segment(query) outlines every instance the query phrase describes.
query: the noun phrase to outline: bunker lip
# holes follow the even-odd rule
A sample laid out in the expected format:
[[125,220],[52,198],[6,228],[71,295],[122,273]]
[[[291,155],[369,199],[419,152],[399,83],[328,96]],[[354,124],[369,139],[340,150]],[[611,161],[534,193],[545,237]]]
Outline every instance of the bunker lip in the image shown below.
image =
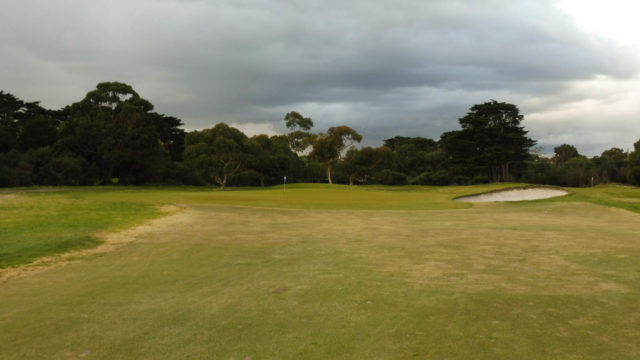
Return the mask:
[[525,187],[520,187],[503,189],[490,192],[459,197],[454,199],[455,201],[468,202],[509,202],[526,201],[546,199],[555,197],[568,195],[570,193],[562,188],[534,186],[529,186]]

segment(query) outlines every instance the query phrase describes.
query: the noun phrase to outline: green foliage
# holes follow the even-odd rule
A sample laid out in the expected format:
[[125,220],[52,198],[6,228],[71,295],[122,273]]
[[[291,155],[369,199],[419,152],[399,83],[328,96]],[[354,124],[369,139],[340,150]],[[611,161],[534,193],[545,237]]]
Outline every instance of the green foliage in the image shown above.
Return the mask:
[[248,154],[252,151],[256,151],[255,147],[255,143],[250,142],[246,135],[238,130],[223,123],[219,123],[212,128],[188,133],[186,137],[186,146],[184,156],[185,164],[198,174],[203,181],[208,182],[214,182],[223,190],[227,184],[228,178],[238,172],[247,160]]
[[574,157],[561,164],[558,168],[558,183],[563,186],[579,187],[589,185],[591,184],[591,179],[596,175],[595,168],[590,160],[585,157],[580,156],[578,157]]
[[560,165],[568,161],[573,158],[581,156],[573,145],[563,144],[554,148],[554,155],[553,159],[556,163],[556,164]]
[[71,106],[69,120],[63,122],[60,131],[60,140],[56,147],[59,153],[69,152],[81,157],[95,168],[94,174],[88,174],[85,183],[92,182],[110,183],[112,178],[118,177],[124,183],[138,183],[161,178],[167,162],[171,159],[169,153],[174,145],[179,148],[181,130],[176,129],[181,124],[179,120],[150,112],[153,108],[152,104],[138,95],[129,85],[116,82],[99,83],[96,89],[88,93],[83,100]]
[[469,185],[471,180],[469,177],[462,175],[455,175],[451,181],[451,184],[458,185]]
[[384,140],[384,145],[393,151],[399,150],[397,149],[402,146],[411,145],[418,151],[429,152],[437,150],[437,142],[431,139],[420,137],[410,137],[396,136],[389,139]]
[[15,148],[6,153],[0,153],[0,187],[23,186],[33,185],[33,166],[29,163],[27,155],[16,150]]
[[527,162],[525,173],[523,178],[525,182],[536,184],[554,184],[556,175],[555,167],[556,167],[555,163],[552,159],[536,156],[533,159]]
[[37,125],[33,119],[28,129],[29,134],[40,137],[35,141],[41,141],[51,133],[45,125],[43,129],[44,134],[32,131],[37,127],[42,127],[43,120],[39,118],[45,114],[45,110],[37,104],[39,102],[26,102],[19,99],[11,94],[0,91],[0,153],[5,153],[15,149],[25,149],[20,143],[29,140],[24,137],[21,138],[21,134],[24,130],[26,124],[33,118],[38,117]]
[[362,140],[362,136],[353,129],[347,126],[339,126],[329,128],[326,134],[322,133],[313,135],[312,140],[313,149],[310,155],[318,161],[325,164],[327,172],[327,179],[330,184],[332,183],[331,171],[332,167],[341,157],[344,150],[348,148],[356,142],[360,142]]
[[[250,156],[248,156],[246,167],[256,173],[259,181],[253,184],[262,186],[282,183],[284,175],[288,177],[290,181],[299,176],[301,162],[298,157],[289,147],[285,136],[277,136],[257,135],[249,139],[253,147]],[[240,184],[232,180],[232,184],[237,185],[246,186],[246,183]]]
[[59,124],[59,121],[48,115],[41,114],[28,118],[25,122],[24,126],[19,136],[19,142],[23,149],[34,149],[49,146],[53,146],[57,140],[57,128]]
[[181,119],[153,112],[152,103],[141,97],[130,85],[118,82],[105,82],[99,84],[80,101],[58,110],[46,110],[35,102],[26,102],[0,90],[0,186],[53,185],[84,185],[115,184],[114,179],[118,179],[118,184],[182,184],[201,185],[214,183],[222,187],[254,184],[263,186],[281,184],[285,175],[292,182],[332,182],[354,184],[376,184],[376,174],[386,169],[385,176],[377,176],[384,183],[402,183],[388,174],[404,174],[411,184],[434,185],[522,180],[532,183],[583,186],[605,182],[628,182],[638,184],[640,172],[635,164],[638,155],[628,154],[618,148],[612,148],[591,159],[583,158],[574,146],[565,144],[556,147],[554,158],[547,159],[528,153],[534,142],[521,125],[523,117],[515,105],[493,100],[472,106],[466,116],[459,119],[461,130],[444,133],[439,141],[420,137],[395,136],[384,141],[385,146],[357,148],[352,146],[362,140],[362,136],[348,126],[331,127],[326,133],[311,134],[312,119],[292,110],[283,117],[289,134],[275,136],[259,135],[249,138],[236,129],[229,130],[226,124],[218,124],[212,129],[191,132],[189,147]]
[[290,131],[287,137],[290,149],[294,152],[299,154],[305,151],[311,144],[311,134],[309,131],[313,126],[313,122],[311,118],[306,118],[294,110],[285,115],[284,121],[286,126]]
[[513,169],[510,165],[523,162],[529,158],[529,150],[536,142],[526,136],[527,132],[520,124],[523,119],[515,105],[500,102],[492,101],[472,106],[468,114],[458,120],[463,130],[448,132],[442,135],[441,140],[444,149],[451,157],[452,166],[457,169],[459,175],[471,176],[480,175],[486,175],[493,181],[509,181],[513,176]]
[[252,186],[264,186],[264,179],[261,174],[254,170],[246,170],[240,171],[229,178],[229,182],[237,186],[251,187]]
[[81,157],[71,154],[62,154],[51,159],[51,161],[45,164],[38,175],[40,179],[39,183],[53,185],[78,185],[82,183],[83,176],[86,165],[86,161]]
[[470,180],[470,184],[475,185],[477,185],[489,183],[489,178],[485,175],[476,175]]
[[313,122],[311,118],[306,118],[302,116],[302,115],[295,111],[291,111],[285,115],[284,122],[285,120],[286,127],[292,130],[299,129],[309,131],[313,126]]
[[450,174],[447,170],[438,170],[436,171],[427,171],[422,173],[417,176],[413,177],[410,182],[413,185],[437,185],[441,186],[444,185],[448,185],[452,183],[452,178]]
[[634,151],[629,155],[627,173],[628,182],[636,186],[640,186],[640,140],[634,143]]
[[406,185],[408,182],[408,178],[406,174],[391,170],[387,169],[377,172],[373,177],[375,182],[379,184],[386,185]]
[[343,168],[348,177],[349,185],[354,185],[356,182],[364,184],[368,183],[373,177],[375,173],[383,169],[392,167],[392,153],[390,149],[385,146],[377,148],[367,147],[360,149],[351,148],[347,152],[343,162]]
[[621,183],[627,181],[627,162],[629,154],[628,154],[619,148],[613,148],[604,151],[599,157],[594,157],[592,160],[597,169],[598,177],[602,182],[616,182]]

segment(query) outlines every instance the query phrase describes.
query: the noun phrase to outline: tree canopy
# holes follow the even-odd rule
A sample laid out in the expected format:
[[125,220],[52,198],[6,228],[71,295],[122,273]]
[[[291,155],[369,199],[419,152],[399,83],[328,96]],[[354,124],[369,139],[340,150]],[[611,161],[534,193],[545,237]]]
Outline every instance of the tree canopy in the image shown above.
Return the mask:
[[519,181],[567,186],[585,186],[605,182],[625,182],[640,186],[640,140],[631,153],[615,146],[592,158],[581,155],[573,144],[559,144],[550,157],[532,152],[535,141],[530,138],[522,125],[524,118],[516,105],[493,100],[471,106],[467,114],[457,120],[461,129],[444,133],[438,140],[423,137],[391,136],[379,147],[356,147],[363,138],[356,130],[344,125],[331,127],[325,132],[312,132],[314,121],[293,110],[284,115],[284,120],[288,133],[274,136],[256,135],[249,137],[237,129],[223,123],[212,124],[208,129],[185,132],[181,118],[155,112],[153,104],[138,94],[130,85],[119,82],[102,82],[77,102],[57,110],[44,109],[37,101],[25,101],[8,92],[0,91],[0,186],[130,184],[156,183],[231,186],[280,185],[286,175],[288,182],[322,182],[351,184],[422,185],[474,184],[495,181]]
[[515,166],[519,166],[530,157],[529,151],[537,142],[526,136],[527,132],[520,124],[523,118],[516,105],[491,100],[485,103],[472,106],[466,116],[459,119],[462,130],[449,132],[442,135],[441,141],[446,152],[450,154],[452,162],[456,172],[461,175],[470,176],[485,174],[493,181],[510,181]]
[[326,134],[322,133],[313,135],[312,140],[313,149],[310,155],[317,160],[325,165],[327,173],[327,179],[330,184],[332,184],[332,176],[331,172],[332,168],[341,157],[345,149],[362,140],[362,136],[353,129],[347,126],[339,126],[329,128]]

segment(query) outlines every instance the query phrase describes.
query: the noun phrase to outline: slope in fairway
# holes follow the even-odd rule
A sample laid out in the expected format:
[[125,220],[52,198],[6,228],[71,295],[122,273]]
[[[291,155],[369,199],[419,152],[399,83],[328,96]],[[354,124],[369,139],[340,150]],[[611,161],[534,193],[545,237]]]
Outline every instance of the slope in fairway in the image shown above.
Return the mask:
[[[357,190],[356,200],[332,207],[326,202],[347,189],[300,188],[295,208],[286,209],[285,200],[274,200],[273,190],[218,193],[174,190],[109,190],[69,194],[104,201],[132,200],[144,204],[173,202],[186,207],[179,221],[169,222],[139,236],[138,240],[116,251],[0,283],[0,359],[72,358],[194,359],[330,358],[537,359],[541,358],[632,359],[640,357],[640,320],[635,310],[640,299],[640,234],[638,214],[585,202],[611,198],[588,189],[563,199],[523,203],[467,205],[451,201],[455,196],[480,192],[481,188],[416,188],[406,191],[375,189]],[[617,192],[615,201],[631,197]],[[272,201],[278,206],[262,208]]]

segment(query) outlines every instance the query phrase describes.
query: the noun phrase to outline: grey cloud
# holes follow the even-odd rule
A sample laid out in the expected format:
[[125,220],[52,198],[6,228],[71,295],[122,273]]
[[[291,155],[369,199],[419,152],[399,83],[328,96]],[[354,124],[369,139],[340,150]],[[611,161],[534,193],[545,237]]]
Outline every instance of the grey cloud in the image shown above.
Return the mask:
[[[347,124],[363,132],[368,143],[375,145],[392,135],[418,135],[437,138],[442,132],[456,128],[457,121],[472,104],[493,99],[518,103],[523,111],[540,112],[585,95],[570,91],[569,84],[602,75],[612,78],[629,78],[638,72],[638,59],[611,44],[595,42],[574,25],[569,17],[553,7],[551,1],[352,1],[166,1],[79,1],[44,1],[14,2],[0,17],[0,51],[9,55],[0,60],[2,87],[24,98],[42,100],[44,105],[55,107],[77,101],[98,82],[111,80],[126,81],[156,105],[157,110],[183,118],[188,128],[204,128],[216,122],[241,123],[269,122],[282,130],[281,120],[285,112],[296,109],[315,119],[319,131],[335,124]],[[557,127],[558,132],[571,132],[567,125]]]

